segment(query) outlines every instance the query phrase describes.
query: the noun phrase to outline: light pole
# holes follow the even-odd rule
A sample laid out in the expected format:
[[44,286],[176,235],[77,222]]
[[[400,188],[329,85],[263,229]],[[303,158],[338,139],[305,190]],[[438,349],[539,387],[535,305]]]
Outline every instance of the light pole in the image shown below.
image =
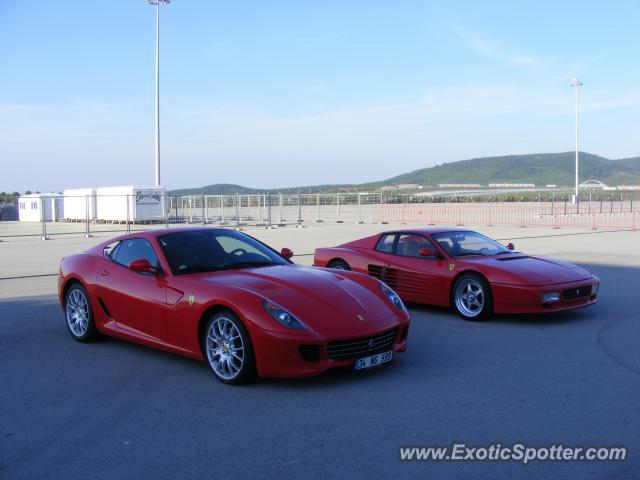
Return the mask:
[[155,74],[155,185],[159,187],[161,182],[160,167],[160,121],[159,98],[159,61],[160,17],[160,6],[169,4],[171,0],[147,0],[148,3],[156,7],[156,43]]
[[571,86],[575,88],[575,203],[578,204],[579,202],[578,198],[579,190],[579,130],[578,113],[579,87],[583,85],[581,81],[575,78],[571,82]]

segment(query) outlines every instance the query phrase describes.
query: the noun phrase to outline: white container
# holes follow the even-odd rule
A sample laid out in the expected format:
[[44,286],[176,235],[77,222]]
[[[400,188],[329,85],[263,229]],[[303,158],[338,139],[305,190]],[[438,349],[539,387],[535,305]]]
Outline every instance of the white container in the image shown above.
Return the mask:
[[96,190],[92,188],[85,188],[83,189],[70,189],[64,190],[64,218],[71,220],[87,220],[87,214],[89,220],[96,220]]
[[122,186],[118,187],[104,187],[96,189],[96,214],[98,220],[111,221],[130,221],[134,222],[149,221],[159,221],[164,219],[166,191],[163,187],[149,187]]
[[64,204],[62,195],[58,193],[39,193],[20,196],[18,199],[18,215],[20,221],[34,222],[49,221],[56,221],[64,218]]

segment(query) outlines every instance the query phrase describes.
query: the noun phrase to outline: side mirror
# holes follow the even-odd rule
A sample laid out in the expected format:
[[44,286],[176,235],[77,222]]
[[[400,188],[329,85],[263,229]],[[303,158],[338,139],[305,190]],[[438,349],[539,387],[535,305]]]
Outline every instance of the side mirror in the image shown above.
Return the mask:
[[507,245],[507,249],[512,251],[516,248],[515,247],[513,243],[510,243]]
[[284,247],[286,248],[282,248],[280,253],[282,257],[283,257],[288,260],[292,258],[294,254],[292,250],[288,248]]
[[438,255],[433,249],[429,248],[420,248],[418,251],[419,256],[424,257],[437,257]]
[[131,270],[136,272],[149,274],[152,275],[159,275],[161,270],[157,267],[152,265],[147,259],[142,258],[140,259],[136,259],[129,263],[127,267]]

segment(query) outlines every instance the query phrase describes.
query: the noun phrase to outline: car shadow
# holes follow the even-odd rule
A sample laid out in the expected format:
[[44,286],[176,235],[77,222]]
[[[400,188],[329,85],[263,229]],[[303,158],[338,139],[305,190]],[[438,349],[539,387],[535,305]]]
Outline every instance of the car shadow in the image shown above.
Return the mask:
[[[406,303],[407,307],[410,313],[416,313],[431,317],[430,320],[435,319],[450,319],[471,324],[502,323],[543,324],[555,324],[568,323],[582,319],[585,316],[581,313],[583,309],[561,312],[550,312],[542,315],[530,314],[505,314],[495,315],[488,319],[480,321],[466,320],[459,316],[453,308],[426,305],[414,303]],[[594,308],[594,306],[585,308]]]
[[[564,312],[557,312],[541,315],[498,315],[484,322],[465,322],[452,309],[410,303],[408,307],[413,318],[408,355],[400,355],[389,364],[371,370],[356,372],[347,367],[329,370],[315,377],[284,379],[264,379],[256,384],[278,388],[324,388],[330,385],[338,387],[348,384],[359,384],[378,380],[383,381],[402,374],[407,365],[412,364],[416,355],[422,360],[431,353],[426,349],[412,350],[412,346],[424,347],[436,328],[440,342],[446,342],[448,337],[454,341],[461,329],[470,328],[481,331],[486,324],[498,325],[507,324],[516,328],[533,326],[545,328],[567,325],[574,329],[586,324],[602,329],[614,319],[634,315],[637,310],[637,283],[640,276],[640,267],[584,264],[582,266],[597,275],[601,281],[598,303],[587,308]],[[73,342],[66,328],[57,298],[54,294],[42,296],[30,296],[0,299],[0,327],[4,333],[0,339],[0,346],[7,354],[21,347],[28,348],[34,335],[41,336],[69,354],[75,355],[76,350],[61,342]],[[192,371],[194,378],[210,378],[210,373],[206,364],[170,353],[140,345],[103,336],[100,341],[94,344],[94,350],[110,350],[114,356],[127,355],[140,359],[144,356],[156,361]],[[618,347],[628,336],[619,324],[603,333],[599,339],[611,356],[617,355]],[[625,324],[626,329],[632,328]]]
[[[495,315],[488,319],[480,322],[468,321],[470,323],[503,323],[529,325],[557,325],[582,321],[604,313],[609,315],[612,310],[609,303],[613,301],[611,293],[614,288],[617,294],[620,290],[631,289],[632,285],[637,284],[640,273],[640,268],[617,266],[601,264],[576,264],[599,277],[601,284],[597,303],[592,305],[572,310],[556,312],[548,312],[541,314],[503,314]],[[447,317],[464,321],[453,308],[406,302],[407,307],[410,312],[415,312],[436,318]],[[624,296],[630,300],[629,307],[631,307],[631,296]]]

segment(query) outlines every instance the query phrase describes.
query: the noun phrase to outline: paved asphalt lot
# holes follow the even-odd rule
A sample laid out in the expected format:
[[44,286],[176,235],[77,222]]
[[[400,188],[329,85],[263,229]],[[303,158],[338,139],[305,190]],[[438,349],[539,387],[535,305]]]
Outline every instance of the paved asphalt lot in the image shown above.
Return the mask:
[[[501,317],[485,323],[468,323],[446,310],[410,305],[412,321],[409,350],[388,366],[368,372],[335,371],[316,378],[299,380],[264,380],[246,387],[230,387],[217,383],[204,364],[132,344],[108,339],[88,346],[72,341],[54,295],[3,295],[0,304],[0,479],[105,478],[351,478],[640,478],[640,290],[637,233],[624,233],[624,245],[636,246],[630,260],[620,255],[603,263],[580,262],[602,278],[600,302],[594,307],[562,315],[543,317]],[[399,462],[399,445],[448,445],[456,441],[478,446],[522,442],[530,445],[627,446],[630,458],[623,462],[539,462],[526,465],[510,462]],[[56,287],[52,278],[0,281],[0,290],[10,281],[14,290],[41,292]],[[594,252],[621,237],[590,236],[588,249]],[[567,242],[567,251],[580,250],[584,236]]]

